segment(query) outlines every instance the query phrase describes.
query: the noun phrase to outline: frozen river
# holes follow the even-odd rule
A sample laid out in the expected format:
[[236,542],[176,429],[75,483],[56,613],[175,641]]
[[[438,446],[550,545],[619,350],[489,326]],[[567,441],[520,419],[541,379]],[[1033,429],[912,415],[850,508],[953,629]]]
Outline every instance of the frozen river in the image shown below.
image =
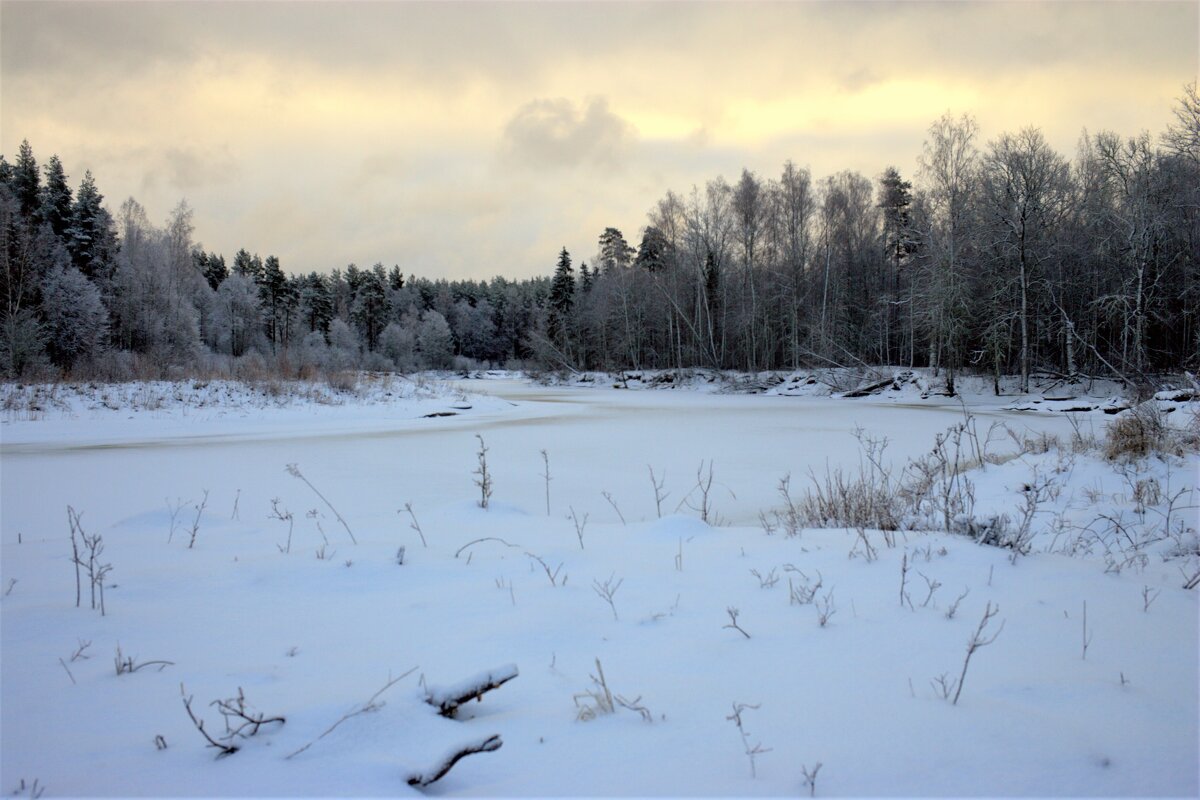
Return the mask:
[[[232,414],[210,411],[145,413],[125,419],[77,419],[8,423],[0,432],[4,537],[60,523],[63,508],[143,508],[210,491],[210,507],[230,511],[235,497],[243,508],[265,508],[269,499],[295,486],[283,467],[297,462],[315,482],[344,498],[346,506],[374,515],[408,502],[426,506],[471,499],[479,433],[485,439],[498,502],[529,509],[545,507],[542,450],[550,457],[552,497],[564,498],[597,521],[616,520],[616,512],[601,494],[609,493],[628,520],[648,518],[655,510],[649,467],[665,478],[671,511],[694,484],[700,463],[713,463],[715,507],[725,521],[753,525],[759,511],[777,503],[777,480],[790,473],[796,488],[828,466],[856,467],[860,459],[854,428],[889,439],[888,456],[899,464],[931,447],[935,435],[962,419],[962,408],[955,400],[902,405],[879,399],[799,398],[676,391],[620,391],[609,388],[545,387],[514,380],[460,380],[463,390],[493,398],[452,416],[426,418],[415,412],[391,413],[386,407],[272,410]],[[1031,430],[1070,433],[1066,417],[1006,411],[988,397],[972,408],[981,440],[992,437],[992,448],[1005,448],[1007,436],[992,424],[1000,422],[1021,433]],[[115,523],[101,511],[94,520],[99,524]]]

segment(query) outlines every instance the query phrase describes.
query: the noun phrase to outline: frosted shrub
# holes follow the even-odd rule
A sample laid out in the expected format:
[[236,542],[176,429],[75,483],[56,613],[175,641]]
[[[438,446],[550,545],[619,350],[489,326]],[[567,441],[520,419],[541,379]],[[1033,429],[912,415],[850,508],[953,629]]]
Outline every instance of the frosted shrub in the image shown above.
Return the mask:
[[1153,401],[1147,401],[1136,406],[1116,418],[1108,427],[1104,448],[1104,456],[1110,460],[1142,458],[1150,454],[1175,450],[1174,437],[1158,405]]
[[807,524],[822,527],[839,527],[862,528],[891,531],[899,529],[904,515],[904,507],[901,497],[883,480],[862,470],[856,475],[848,474],[839,468],[827,473],[823,481],[812,476],[812,487],[801,498],[798,504],[799,515]]

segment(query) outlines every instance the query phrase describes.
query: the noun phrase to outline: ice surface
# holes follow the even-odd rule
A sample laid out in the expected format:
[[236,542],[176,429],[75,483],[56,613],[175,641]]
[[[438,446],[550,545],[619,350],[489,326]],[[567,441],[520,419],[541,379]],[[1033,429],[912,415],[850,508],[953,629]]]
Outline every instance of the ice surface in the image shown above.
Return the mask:
[[[418,793],[405,779],[426,772],[457,747],[498,734],[505,747],[486,758],[465,758],[428,792],[475,796],[795,796],[806,791],[800,766],[821,762],[817,796],[1194,795],[1198,794],[1198,592],[1183,590],[1184,574],[1200,569],[1195,533],[1199,461],[1153,458],[1125,466],[1055,449],[1018,456],[1002,424],[1021,436],[1074,434],[1067,414],[1009,409],[982,384],[965,400],[996,462],[971,473],[978,515],[1020,514],[1026,484],[1036,475],[1053,477],[1059,492],[1037,510],[1034,552],[1024,557],[945,533],[903,532],[889,549],[879,531],[865,531],[878,556],[867,560],[853,530],[804,530],[799,537],[765,534],[758,515],[779,508],[778,479],[790,472],[795,496],[828,468],[859,468],[856,426],[889,439],[884,461],[898,469],[964,414],[959,400],[911,391],[860,398],[759,394],[540,386],[497,375],[456,384],[467,392],[328,404],[177,403],[144,410],[68,405],[0,424],[0,773],[6,793],[38,777],[49,795],[390,796]],[[209,701],[243,694],[256,711],[287,716],[217,763],[181,707],[181,682],[211,731],[222,727]],[[458,721],[441,717],[424,700],[419,676],[456,676],[511,661],[522,674]],[[107,616],[76,606],[66,506],[105,542]],[[572,696],[589,689],[598,658],[612,693],[641,700],[652,721],[626,711],[578,722]],[[939,698],[930,682],[959,676],[968,640],[988,603],[998,605],[1003,634],[973,655],[958,706]],[[834,612],[823,628],[813,604],[792,603],[788,586],[819,575]],[[475,505],[476,432],[485,438],[495,487],[491,512]],[[753,779],[738,731],[727,719],[733,702],[757,704],[745,724],[763,748]],[[419,670],[295,759],[286,759],[398,674]],[[710,525],[689,507],[700,462],[713,464]],[[174,666],[116,676],[112,660],[118,642],[126,656],[174,661]],[[284,471],[294,462],[355,530],[356,547],[312,489]],[[613,599],[620,621],[591,586],[612,576],[623,581]],[[1098,410],[1080,415],[1084,431],[1102,436],[1110,417]],[[174,526],[191,531],[204,490],[209,493],[193,549]],[[272,515],[272,500],[292,515],[291,553],[281,552],[290,525]],[[660,520],[647,466],[665,482]],[[454,559],[462,545],[486,536],[518,545],[480,544]],[[562,569],[554,585],[528,553]],[[550,463],[550,514],[546,513],[542,449]],[[907,558],[909,605],[900,603],[901,563]],[[588,518],[581,548],[569,511]],[[725,628],[731,606],[750,638]],[[411,530],[410,502],[429,546]],[[454,417],[421,418],[458,403]]]

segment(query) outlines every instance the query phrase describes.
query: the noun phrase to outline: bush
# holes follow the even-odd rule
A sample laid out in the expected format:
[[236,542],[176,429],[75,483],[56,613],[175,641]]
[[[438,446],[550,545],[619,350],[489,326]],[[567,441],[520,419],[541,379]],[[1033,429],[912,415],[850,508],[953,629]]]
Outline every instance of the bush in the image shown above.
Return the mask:
[[1180,448],[1174,441],[1175,437],[1157,403],[1151,400],[1139,404],[1118,416],[1108,427],[1104,450],[1104,456],[1110,460],[1130,460],[1142,458],[1155,453],[1174,452]]

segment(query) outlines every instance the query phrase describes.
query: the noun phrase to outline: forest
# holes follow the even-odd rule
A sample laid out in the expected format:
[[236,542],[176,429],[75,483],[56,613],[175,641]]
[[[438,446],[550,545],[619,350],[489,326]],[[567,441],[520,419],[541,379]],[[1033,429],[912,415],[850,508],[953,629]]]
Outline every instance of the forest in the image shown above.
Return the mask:
[[984,142],[973,117],[947,114],[930,125],[912,177],[887,166],[875,179],[850,170],[819,178],[789,160],[775,179],[744,170],[733,184],[719,176],[682,193],[666,191],[632,239],[613,226],[600,233],[593,253],[547,253],[547,276],[521,280],[430,280],[381,263],[291,275],[274,255],[209,253],[197,242],[192,209],[182,200],[159,226],[133,197],[110,212],[90,171],[73,189],[57,154],[40,164],[27,140],[11,161],[0,155],[0,372],[9,379],[121,380],[195,376],[320,377],[346,370],[401,371],[509,366],[552,371],[703,368],[751,371],[827,366],[902,366],[930,368],[952,394],[957,373],[1016,377],[1027,392],[1031,375],[1111,376],[1132,384],[1153,384],[1156,375],[1200,368],[1200,101],[1195,83],[1184,88],[1173,109],[1174,122],[1159,134],[1082,133],[1073,160],[1053,149],[1038,128],[1024,128]]

